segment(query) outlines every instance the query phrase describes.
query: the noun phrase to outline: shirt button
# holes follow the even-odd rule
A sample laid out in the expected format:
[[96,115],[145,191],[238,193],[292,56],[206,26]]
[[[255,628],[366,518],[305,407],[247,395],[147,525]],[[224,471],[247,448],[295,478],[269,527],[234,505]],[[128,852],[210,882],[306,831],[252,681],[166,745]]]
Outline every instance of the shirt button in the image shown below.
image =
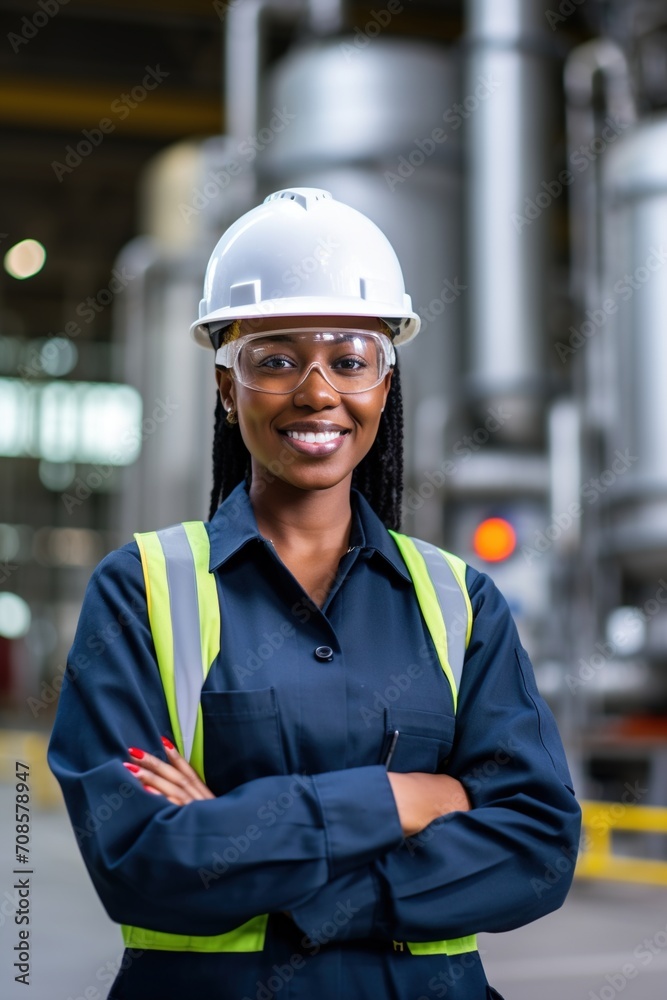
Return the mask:
[[329,661],[333,660],[333,651],[331,647],[326,645],[322,645],[317,647],[314,651],[314,654],[317,659],[321,661]]

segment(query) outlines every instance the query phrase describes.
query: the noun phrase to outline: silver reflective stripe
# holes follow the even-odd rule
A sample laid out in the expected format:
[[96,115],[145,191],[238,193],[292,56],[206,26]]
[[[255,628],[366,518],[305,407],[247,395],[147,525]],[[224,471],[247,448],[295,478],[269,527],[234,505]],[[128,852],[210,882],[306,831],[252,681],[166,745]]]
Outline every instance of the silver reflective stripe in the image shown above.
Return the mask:
[[436,547],[420,539],[410,536],[412,541],[424,559],[430,577],[433,584],[445,625],[447,637],[448,660],[458,693],[460,686],[466,649],[466,640],[468,617],[466,602],[458,581],[448,561]]
[[168,586],[169,590],[173,636],[174,670],[174,682],[178,715],[182,735],[185,760],[190,760],[198,709],[204,677],[202,660],[199,611],[194,556],[185,530],[181,524],[156,532],[165,556]]

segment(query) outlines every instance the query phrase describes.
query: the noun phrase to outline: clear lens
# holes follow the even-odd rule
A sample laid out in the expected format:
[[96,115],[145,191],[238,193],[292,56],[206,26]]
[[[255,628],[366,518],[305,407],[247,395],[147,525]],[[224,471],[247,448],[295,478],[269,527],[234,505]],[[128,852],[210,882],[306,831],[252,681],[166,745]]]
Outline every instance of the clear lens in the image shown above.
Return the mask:
[[383,379],[393,360],[393,349],[388,339],[382,335],[366,331],[342,330],[290,331],[254,335],[238,345],[234,366],[235,375],[241,383],[256,390],[272,393],[286,393],[294,391],[307,377],[312,368],[316,367],[337,392],[347,393],[362,392],[374,387]]

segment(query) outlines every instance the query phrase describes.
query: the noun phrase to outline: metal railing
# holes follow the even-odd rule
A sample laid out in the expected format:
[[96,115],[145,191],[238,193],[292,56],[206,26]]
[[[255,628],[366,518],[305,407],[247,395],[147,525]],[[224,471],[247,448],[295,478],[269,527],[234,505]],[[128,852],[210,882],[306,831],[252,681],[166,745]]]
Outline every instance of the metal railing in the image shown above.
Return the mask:
[[667,840],[665,844],[665,860],[624,855],[613,851],[613,834],[617,831],[662,835],[667,837],[667,807],[629,805],[609,802],[581,801],[583,817],[583,836],[575,873],[577,878],[600,879],[647,884],[657,886],[667,886]]

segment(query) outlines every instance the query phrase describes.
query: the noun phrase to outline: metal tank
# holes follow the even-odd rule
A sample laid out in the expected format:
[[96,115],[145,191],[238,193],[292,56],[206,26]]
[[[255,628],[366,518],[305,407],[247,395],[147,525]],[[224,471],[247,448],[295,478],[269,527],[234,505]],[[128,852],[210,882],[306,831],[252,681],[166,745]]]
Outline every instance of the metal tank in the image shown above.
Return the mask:
[[615,419],[607,440],[607,466],[615,475],[608,485],[611,528],[608,547],[629,572],[654,580],[664,572],[667,558],[667,448],[664,441],[667,420],[667,254],[667,116],[643,120],[627,131],[607,153],[604,161],[602,214],[605,250],[603,299],[609,300],[608,322],[615,353],[616,409]]
[[491,93],[465,122],[468,156],[467,240],[470,282],[474,293],[469,297],[470,338],[469,388],[476,415],[483,415],[489,406],[506,406],[513,414],[497,437],[520,447],[543,444],[545,387],[544,358],[548,318],[545,289],[549,260],[550,233],[541,211],[552,202],[547,184],[554,174],[551,153],[554,110],[550,97],[554,54],[542,7],[531,0],[469,0],[466,6],[466,94],[472,94],[483,80]]
[[[278,108],[293,115],[288,127],[277,133],[257,163],[260,195],[290,185],[312,185],[330,190],[334,196],[366,214],[383,230],[396,249],[414,308],[422,316],[422,329],[415,341],[399,352],[405,407],[405,484],[423,480],[425,473],[441,464],[445,445],[445,426],[461,387],[461,317],[467,286],[460,253],[462,183],[459,135],[465,111],[460,104],[459,60],[452,52],[431,44],[380,37],[371,39],[360,32],[353,36],[313,42],[294,49],[268,74],[260,118],[268,121]],[[413,516],[406,510],[406,526],[436,540],[441,536],[442,497],[434,494]]]
[[211,459],[216,392],[213,353],[197,346],[187,333],[198,312],[204,273],[210,253],[221,233],[249,200],[252,187],[249,172],[233,170],[238,148],[228,137],[220,136],[205,140],[177,143],[153,159],[143,174],[140,196],[142,234],[124,247],[116,263],[133,277],[124,296],[118,297],[114,315],[115,340],[119,348],[117,377],[140,391],[144,406],[140,460],[123,470],[123,488],[118,501],[119,536],[126,541],[136,531],[157,529],[182,520],[207,518],[211,485]]

